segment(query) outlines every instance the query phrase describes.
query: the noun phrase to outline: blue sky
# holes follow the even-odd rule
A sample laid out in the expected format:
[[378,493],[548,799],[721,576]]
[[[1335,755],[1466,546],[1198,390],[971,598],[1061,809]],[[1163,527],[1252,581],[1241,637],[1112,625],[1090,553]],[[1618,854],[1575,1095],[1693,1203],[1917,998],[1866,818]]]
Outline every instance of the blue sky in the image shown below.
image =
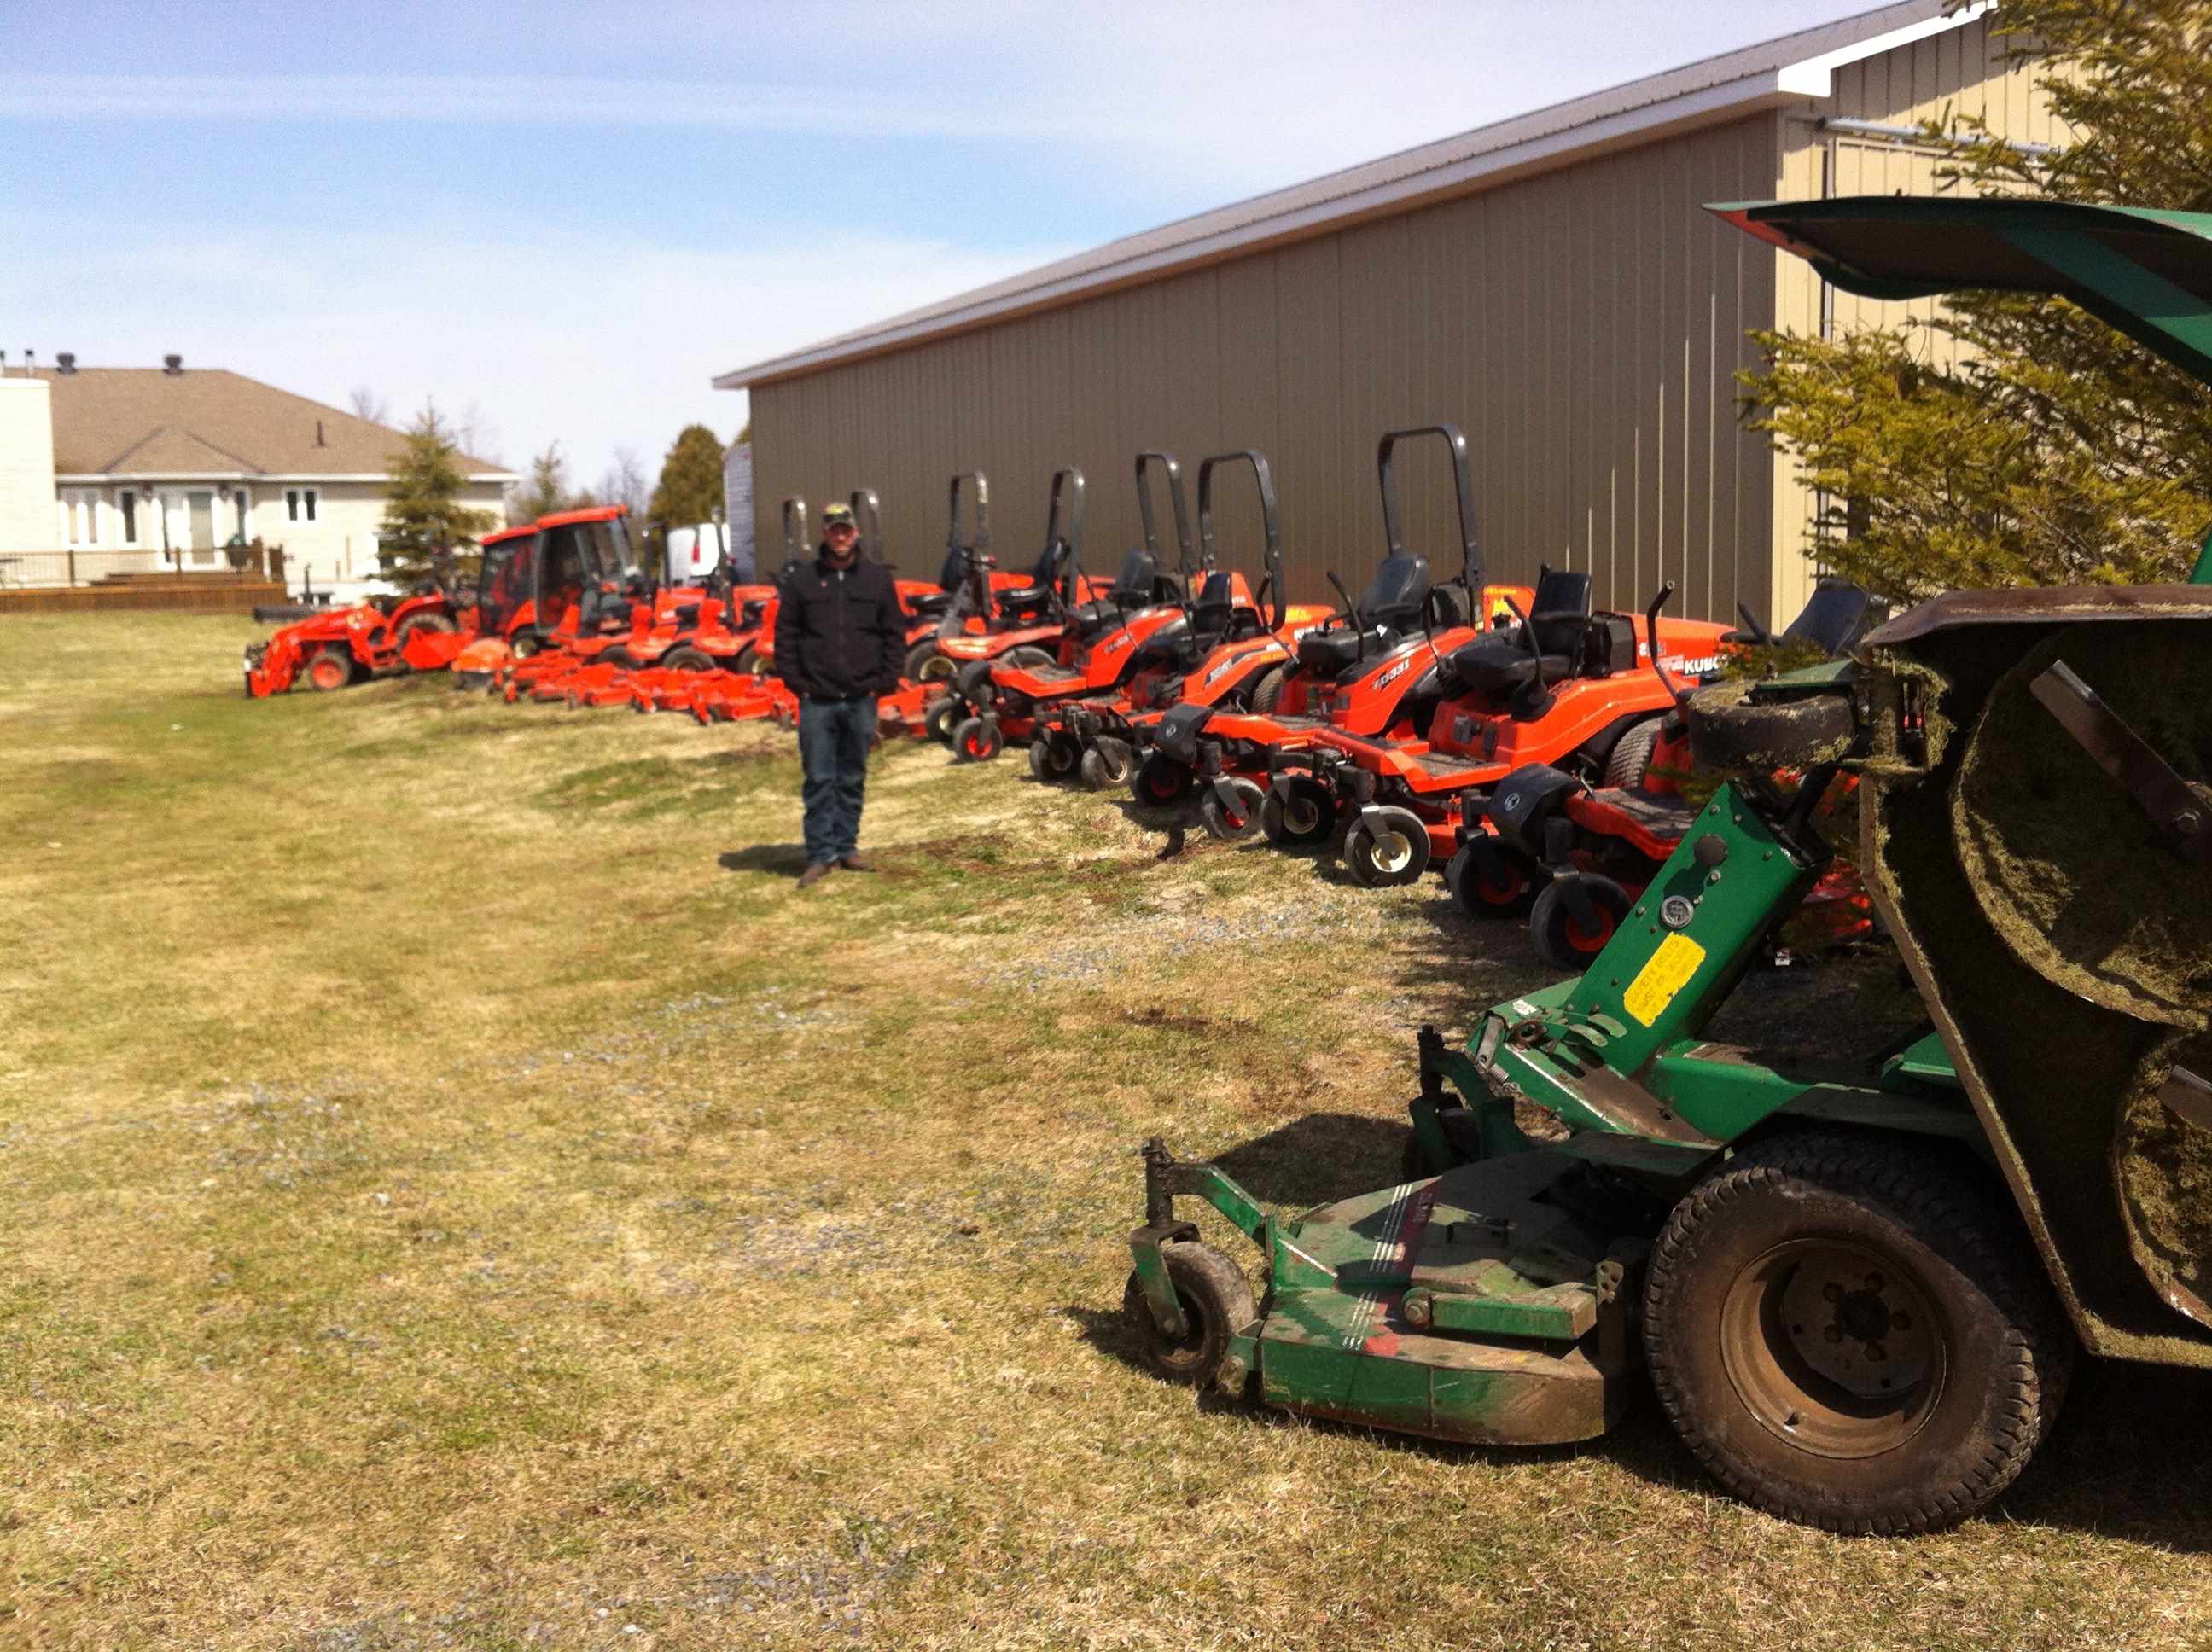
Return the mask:
[[586,482],[628,447],[652,474],[677,429],[695,418],[734,434],[744,398],[708,388],[709,376],[1120,234],[1703,56],[1868,9],[1867,0],[1463,0],[1463,3],[1070,6],[1012,0],[964,5],[437,5],[0,3],[0,349],[73,349],[87,365],[153,364],[172,349],[340,404],[365,386],[404,415],[428,398],[474,419],[481,448],[515,466],[556,438]]

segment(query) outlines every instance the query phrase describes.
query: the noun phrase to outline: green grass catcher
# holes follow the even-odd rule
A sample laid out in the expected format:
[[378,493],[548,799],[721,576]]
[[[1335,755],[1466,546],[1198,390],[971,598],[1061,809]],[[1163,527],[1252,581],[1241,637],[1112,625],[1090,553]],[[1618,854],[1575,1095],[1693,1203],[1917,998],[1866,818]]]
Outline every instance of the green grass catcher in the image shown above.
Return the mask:
[[[1693,1454],[1735,1495],[1779,1515],[1838,1531],[1926,1531],[1974,1513],[2019,1475],[2057,1414],[2076,1352],[2212,1367],[2212,545],[2190,585],[1954,593],[1874,633],[1852,663],[1697,695],[1688,714],[1700,758],[1731,775],[1587,974],[1490,1010],[1463,1051],[1424,1029],[1407,1182],[1283,1219],[1218,1171],[1146,1144],[1146,1209],[1125,1304],[1146,1363],[1158,1373],[1303,1412],[1454,1441],[1537,1444],[1595,1437],[1616,1419],[1639,1364]],[[2062,294],[2200,377],[2212,380],[2212,217],[2046,203],[1870,197],[1716,209],[1857,294],[1902,299],[1969,285]],[[1862,776],[1862,871],[1925,1005],[1924,1025],[1889,1048],[1828,1071],[1705,1039],[1706,1025],[1832,859],[1811,808],[1840,768]],[[1263,1252],[1264,1292],[1176,1211],[1182,1196],[1205,1199]],[[1567,1126],[1565,1141],[1532,1141],[1516,1123],[1518,1102]]]

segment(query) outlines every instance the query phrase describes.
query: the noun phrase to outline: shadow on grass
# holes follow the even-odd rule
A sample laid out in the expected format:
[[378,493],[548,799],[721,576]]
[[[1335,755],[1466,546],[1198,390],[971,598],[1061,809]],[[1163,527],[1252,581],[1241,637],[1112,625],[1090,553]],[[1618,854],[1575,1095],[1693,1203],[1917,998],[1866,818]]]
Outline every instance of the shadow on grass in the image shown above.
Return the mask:
[[726,872],[759,873],[775,877],[795,878],[808,865],[803,844],[761,844],[724,853],[717,857],[717,864]]

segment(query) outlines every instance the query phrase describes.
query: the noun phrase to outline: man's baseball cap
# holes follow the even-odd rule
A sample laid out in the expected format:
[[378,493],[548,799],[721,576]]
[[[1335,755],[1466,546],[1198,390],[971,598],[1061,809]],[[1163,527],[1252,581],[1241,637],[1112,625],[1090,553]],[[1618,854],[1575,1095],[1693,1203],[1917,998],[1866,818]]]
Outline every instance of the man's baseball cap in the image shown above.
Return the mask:
[[824,507],[822,516],[823,531],[836,526],[857,527],[854,513],[848,505],[832,504]]

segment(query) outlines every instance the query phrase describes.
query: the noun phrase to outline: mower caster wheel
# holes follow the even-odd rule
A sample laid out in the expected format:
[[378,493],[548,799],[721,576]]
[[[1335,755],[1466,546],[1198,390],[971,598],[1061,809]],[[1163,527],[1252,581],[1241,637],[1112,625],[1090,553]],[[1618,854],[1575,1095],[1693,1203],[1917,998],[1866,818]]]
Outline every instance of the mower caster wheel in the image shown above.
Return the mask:
[[1403,886],[1417,882],[1430,864],[1431,848],[1426,824],[1409,811],[1392,805],[1363,812],[1347,831],[1343,851],[1345,862],[1357,882],[1370,888]]
[[1188,767],[1157,750],[1149,753],[1138,767],[1129,784],[1136,803],[1150,807],[1170,807],[1188,801],[1200,784],[1198,775]]
[[1231,1336],[1253,1323],[1259,1315],[1248,1278],[1228,1255],[1201,1242],[1186,1242],[1165,1245],[1160,1254],[1184,1315],[1190,1333],[1181,1341],[1171,1340],[1158,1325],[1146,1298],[1141,1282],[1133,1271],[1124,1291],[1123,1314],[1146,1368],[1167,1381],[1194,1387],[1208,1386],[1219,1370]]
[[957,662],[939,651],[937,638],[933,635],[920,640],[908,649],[903,663],[902,674],[908,680],[916,683],[949,681],[956,673]]
[[1200,806],[1200,819],[1210,835],[1221,841],[1234,841],[1249,838],[1259,829],[1265,795],[1257,783],[1244,776],[1231,776],[1215,781],[1202,792]]
[[[1540,954],[1558,968],[1577,971],[1585,969],[1609,942],[1632,908],[1630,898],[1618,883],[1591,873],[1569,872],[1555,878],[1537,894],[1529,909],[1528,927]],[[1576,910],[1578,896],[1585,910]]]
[[2024,1230],[1997,1184],[1960,1152],[1929,1140],[1886,1140],[1856,1133],[1798,1130],[1743,1147],[1675,1206],[1650,1256],[1643,1293],[1643,1338],[1656,1395],[1684,1443],[1732,1495],[1776,1516],[1833,1532],[1889,1535],[1932,1531],[1974,1515],[2002,1492],[2027,1466],[2062,1403],[2076,1345]]
[[1299,775],[1289,780],[1282,792],[1271,790],[1262,805],[1261,824],[1269,842],[1278,847],[1292,850],[1316,847],[1327,842],[1334,832],[1337,811],[1334,795],[1327,787],[1310,776]]
[[960,723],[951,734],[955,762],[988,762],[998,756],[1003,749],[1004,738],[996,718],[971,716]]
[[1079,769],[1083,750],[1073,737],[1059,729],[1037,734],[1029,746],[1029,764],[1033,777],[1042,783],[1061,783],[1074,776]]
[[1127,780],[1132,763],[1132,751],[1128,744],[1115,738],[1101,736],[1097,743],[1084,751],[1079,768],[1080,778],[1085,788],[1094,793],[1105,791]]
[[931,701],[922,718],[927,736],[949,747],[953,741],[953,731],[962,720],[963,707],[958,699],[948,694]]
[[1497,838],[1486,835],[1468,839],[1447,865],[1443,877],[1461,912],[1477,918],[1525,918],[1552,875],[1526,852]]

